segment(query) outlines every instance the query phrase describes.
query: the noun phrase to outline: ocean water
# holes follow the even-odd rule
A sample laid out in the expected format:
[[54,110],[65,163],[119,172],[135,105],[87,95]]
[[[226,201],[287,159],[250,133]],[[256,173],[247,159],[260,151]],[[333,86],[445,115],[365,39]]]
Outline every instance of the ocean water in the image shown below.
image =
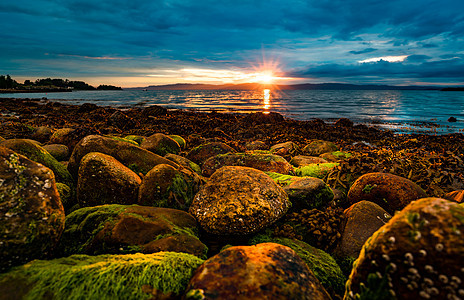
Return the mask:
[[[387,91],[369,90],[290,90],[280,91],[276,90],[238,91],[154,91],[124,90],[122,91],[79,91],[64,93],[0,94],[0,97],[33,98],[47,98],[70,104],[94,103],[98,105],[122,108],[135,107],[146,107],[152,105],[160,105],[170,109],[190,109],[200,111],[234,112],[239,113],[260,112],[278,112],[286,117],[301,120],[308,120],[319,118],[330,122],[342,117],[351,119],[356,123],[365,123],[388,128],[400,133],[422,132],[431,134],[464,133],[464,92],[420,91],[409,91],[391,90]],[[455,117],[458,121],[453,123],[447,121],[449,117]]]

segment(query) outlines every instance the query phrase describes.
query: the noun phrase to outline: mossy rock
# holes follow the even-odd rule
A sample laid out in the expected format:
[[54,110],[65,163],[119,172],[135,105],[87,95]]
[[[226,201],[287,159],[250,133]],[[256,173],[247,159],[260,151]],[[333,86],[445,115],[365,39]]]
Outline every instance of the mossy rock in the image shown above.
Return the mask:
[[320,157],[330,162],[335,162],[341,160],[350,158],[352,155],[351,153],[340,151],[333,151],[335,152],[324,153],[320,155]]
[[424,198],[412,202],[401,211],[393,216],[390,221],[379,229],[365,242],[358,259],[355,263],[346,286],[345,299],[450,299],[462,294],[464,288],[462,279],[464,255],[464,240],[462,236],[464,229],[464,207],[454,202],[437,198]]
[[70,187],[63,183],[56,183],[56,186],[62,203],[65,210],[66,211],[74,205],[75,205],[74,200],[75,200],[73,196],[74,196]]
[[292,203],[292,210],[295,211],[305,209],[311,209],[315,208],[320,209],[327,206],[334,198],[334,194],[330,187],[322,180],[318,178],[310,177],[301,177],[293,181],[288,185],[284,187],[284,191],[288,194],[289,198]]
[[188,210],[195,195],[199,190],[202,181],[198,175],[192,171],[188,171],[188,169],[177,169],[165,164],[159,164],[152,169],[144,177],[139,189],[137,204],[151,206],[172,208],[184,210]]
[[139,146],[145,139],[145,137],[144,136],[132,135],[127,135],[129,136],[125,136],[124,139],[133,141],[137,143]]
[[140,173],[146,174],[155,166],[162,163],[171,165],[177,168],[180,166],[175,163],[158,155],[140,147],[130,143],[114,140],[114,139],[97,135],[89,135],[84,138],[77,144],[72,153],[69,161],[68,168],[71,174],[77,178],[80,162],[85,155],[91,152],[100,152],[111,156],[129,168],[137,174]]
[[334,168],[338,166],[340,164],[338,163],[321,163],[317,164],[311,164],[306,166],[295,168],[294,172],[296,176],[307,177],[314,177],[322,179],[323,178]]
[[206,143],[196,147],[189,151],[187,158],[192,161],[196,163],[200,166],[209,158],[221,154],[231,153],[235,153],[236,150],[224,143],[220,142],[212,142],[210,143]]
[[140,185],[142,181],[138,175],[111,156],[97,152],[92,152],[87,154],[83,157],[79,168],[77,190],[77,200],[81,207],[108,204],[133,204],[137,203],[138,191]]
[[51,256],[60,237],[64,227],[65,213],[57,189],[53,172],[48,168],[12,151],[4,147],[0,147],[0,268],[1,272],[13,266],[21,264],[36,258],[47,258]]
[[272,172],[265,172],[268,176],[272,178],[278,185],[284,187],[301,178],[301,177],[290,175],[283,174]]
[[3,299],[103,299],[165,299],[177,297],[184,292],[189,280],[196,268],[202,264],[203,260],[189,254],[169,252],[161,252],[153,254],[105,255],[96,256],[78,255],[48,261],[42,260],[37,260],[16,268],[7,273],[0,275],[0,288]]
[[172,138],[174,140],[178,143],[181,148],[181,149],[185,149],[186,147],[186,140],[182,137],[178,135],[168,135],[168,137]]
[[299,155],[291,158],[292,159],[288,162],[292,165],[296,167],[300,167],[309,165],[313,164],[328,163],[328,161],[321,157],[308,156],[304,155]]
[[318,156],[324,153],[338,151],[338,146],[331,142],[327,141],[319,140],[317,140],[312,142],[303,148],[302,151],[305,155],[314,156]]
[[131,206],[112,204],[78,209],[69,214],[66,218],[65,228],[58,249],[59,255],[64,256],[75,254],[87,254],[92,255],[105,254],[152,253],[162,251],[182,252],[191,254],[206,259],[207,248],[198,238],[198,228],[195,219],[187,213],[179,210],[132,205]]
[[124,138],[115,136],[105,136],[107,137],[115,140],[118,141],[126,142],[134,145],[139,146],[139,144],[135,141],[131,139]]
[[175,140],[168,136],[162,133],[156,133],[143,140],[140,146],[145,149],[157,154],[163,156],[169,153],[178,154],[181,149],[180,145]]
[[2,146],[10,149],[29,158],[29,159],[42,164],[52,170],[55,176],[56,181],[63,183],[67,185],[72,188],[74,188],[73,179],[71,175],[68,171],[65,166],[56,160],[49,152],[39,145],[28,140],[24,139],[11,139],[0,142],[0,146]]
[[293,171],[293,167],[283,157],[272,154],[265,154],[249,152],[244,153],[232,153],[220,154],[210,158],[202,164],[202,169],[203,175],[209,177],[217,170],[225,166],[239,166],[248,167],[267,172],[273,172],[283,174],[289,174]]
[[58,144],[47,144],[49,145],[44,145],[43,148],[49,152],[57,161],[67,161],[69,158],[70,154],[69,149],[66,145]]
[[278,155],[284,157],[290,157],[295,155],[299,150],[299,149],[298,145],[291,141],[288,141],[288,142],[276,144],[276,145],[271,146],[270,151],[273,154]]
[[269,242],[280,244],[288,247],[295,251],[303,260],[314,274],[315,276],[322,284],[329,293],[333,292],[339,295],[343,295],[345,287],[346,278],[334,258],[322,250],[316,248],[302,241],[285,238],[273,238],[265,234],[260,234],[249,240],[249,245],[252,245]]
[[203,174],[202,173],[200,166],[192,161],[182,156],[174,154],[168,153],[170,154],[166,154],[164,157],[184,167],[193,171],[199,175]]

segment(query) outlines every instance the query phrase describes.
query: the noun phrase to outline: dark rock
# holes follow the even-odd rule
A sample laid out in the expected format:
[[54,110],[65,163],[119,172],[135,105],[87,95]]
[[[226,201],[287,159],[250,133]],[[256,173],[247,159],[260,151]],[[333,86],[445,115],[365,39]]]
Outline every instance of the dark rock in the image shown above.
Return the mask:
[[201,175],[201,169],[197,164],[186,158],[185,157],[174,154],[169,153],[164,156],[164,157],[174,162],[183,167],[193,171],[199,175]]
[[68,160],[70,155],[69,150],[69,149],[66,145],[58,144],[47,144],[49,145],[44,145],[43,148],[49,152],[56,160],[60,161],[64,161]]
[[53,131],[50,127],[44,126],[38,126],[35,131],[31,136],[31,138],[38,141],[42,143],[44,143],[49,141],[53,133]]
[[424,198],[411,203],[373,234],[371,238],[364,244],[359,257],[354,266],[346,287],[345,299],[390,299],[394,297],[398,299],[449,299],[461,294],[464,286],[462,281],[464,254],[464,240],[461,235],[464,230],[464,207],[454,202],[436,198]]
[[306,209],[318,208],[319,209],[328,205],[333,199],[333,193],[329,186],[323,181],[321,179],[309,177],[302,177],[304,178],[299,178],[293,181],[288,185],[284,187],[284,191],[287,193],[292,204],[292,210],[297,211],[297,210]]
[[415,183],[405,178],[395,175],[387,173],[369,173],[360,177],[354,182],[349,191],[347,196],[349,204],[351,205],[362,200],[366,200],[376,203],[392,215],[397,210],[401,210],[408,205],[411,201],[426,197],[427,196],[423,190]]
[[60,255],[83,254],[103,254],[152,253],[162,251],[182,252],[205,258],[207,250],[206,246],[198,240],[198,228],[195,219],[189,214],[180,210],[133,205],[129,206],[112,204],[92,207],[82,208],[73,212],[66,217],[66,226],[59,247]]
[[210,258],[198,268],[189,283],[184,295],[185,299],[305,299],[331,299],[325,289],[309,269],[305,263],[291,248],[273,243],[263,243],[255,246],[241,246],[231,247]]
[[305,155],[312,156],[318,156],[321,154],[329,152],[333,152],[338,150],[338,148],[334,143],[326,141],[321,140],[317,140],[312,142],[303,148],[302,151]]
[[350,119],[346,118],[339,118],[334,124],[334,126],[339,127],[345,127],[349,128],[353,127],[354,124]]
[[457,122],[457,119],[454,117],[449,117],[448,120],[448,122]]
[[209,158],[221,154],[231,153],[235,153],[236,150],[224,143],[220,142],[213,142],[211,143],[206,143],[194,148],[187,154],[187,158],[201,166]]
[[267,150],[268,148],[268,146],[262,141],[253,141],[246,144],[245,147],[248,150]]
[[105,204],[132,204],[137,203],[138,191],[141,181],[140,177],[113,157],[102,153],[94,152],[86,154],[82,159],[79,168],[77,190],[77,200],[81,207],[89,206],[93,206]]
[[222,235],[236,235],[253,233],[271,224],[281,217],[288,209],[291,205],[285,192],[268,176],[263,172],[250,168],[244,167],[228,166],[220,169],[213,174],[205,185],[203,185],[199,192],[195,197],[190,207],[189,211],[197,220],[202,228],[211,233]]
[[127,130],[136,127],[138,124],[138,122],[125,114],[119,110],[110,115],[109,120],[109,125],[115,126],[116,127],[122,130]]
[[142,110],[142,116],[146,118],[150,117],[151,116],[165,116],[167,113],[167,109],[161,106],[153,105],[148,107],[147,107]]
[[273,154],[278,155],[284,157],[289,157],[293,156],[299,151],[299,147],[294,143],[290,141],[289,142],[281,143],[274,145],[270,148],[270,152]]
[[361,201],[354,204],[344,211],[345,219],[345,223],[342,237],[337,250],[338,255],[343,257],[348,256],[354,258],[358,257],[362,247],[369,237],[387,222],[391,219],[391,215],[378,205],[369,201]]
[[0,269],[0,273],[13,266],[18,265],[37,258],[48,258],[53,252],[63,230],[65,216],[63,207],[56,187],[54,174],[50,169],[6,148],[0,146]]
[[325,158],[311,156],[299,155],[300,156],[295,156],[290,160],[290,164],[291,164],[296,167],[306,166],[311,164],[328,163],[328,161],[324,159]]

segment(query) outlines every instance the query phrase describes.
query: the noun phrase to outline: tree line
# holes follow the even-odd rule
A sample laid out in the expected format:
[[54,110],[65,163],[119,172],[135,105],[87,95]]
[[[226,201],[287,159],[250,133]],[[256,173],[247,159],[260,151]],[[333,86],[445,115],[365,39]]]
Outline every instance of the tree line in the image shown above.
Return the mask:
[[90,90],[121,90],[121,87],[117,87],[112,85],[100,85],[96,88],[82,81],[71,81],[67,79],[54,79],[48,78],[42,79],[38,79],[34,81],[29,80],[25,80],[23,84],[19,83],[8,75],[0,75],[0,89],[26,89],[43,89],[47,88],[58,89]]

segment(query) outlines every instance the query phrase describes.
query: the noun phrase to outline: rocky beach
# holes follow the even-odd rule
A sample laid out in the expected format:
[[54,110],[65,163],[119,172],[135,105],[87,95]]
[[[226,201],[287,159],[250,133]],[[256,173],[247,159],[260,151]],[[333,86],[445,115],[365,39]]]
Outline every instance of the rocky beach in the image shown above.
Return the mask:
[[276,113],[236,114],[167,109],[161,106],[135,107],[120,109],[92,104],[69,105],[42,99],[0,98],[0,274],[0,299],[464,299],[464,133],[442,135],[398,134],[372,126],[358,125],[345,118],[329,123],[319,119],[300,121],[286,118]]

